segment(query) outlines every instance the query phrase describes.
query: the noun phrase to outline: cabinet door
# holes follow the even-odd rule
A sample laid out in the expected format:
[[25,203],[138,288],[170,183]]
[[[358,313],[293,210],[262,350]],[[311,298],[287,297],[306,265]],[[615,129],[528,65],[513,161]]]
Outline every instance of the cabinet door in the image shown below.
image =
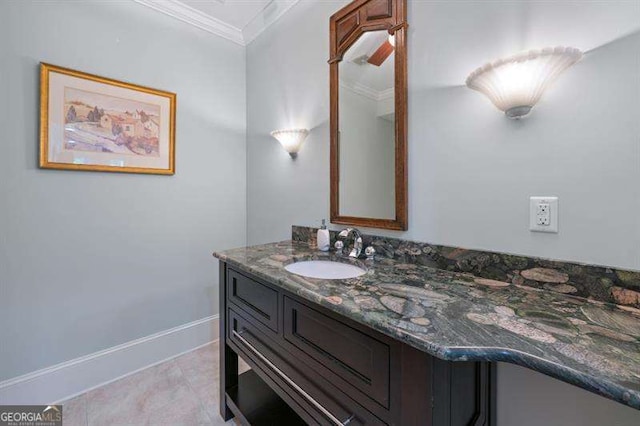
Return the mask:
[[237,272],[231,269],[228,270],[227,291],[229,301],[236,305],[248,313],[254,318],[266,325],[275,332],[278,332],[278,304],[279,296],[278,291],[266,285]]
[[292,344],[335,374],[347,390],[361,393],[384,407],[389,407],[390,368],[390,346],[320,312],[285,296],[284,301],[284,325],[283,331],[285,340]]
[[304,364],[295,359],[285,350],[267,336],[261,332],[259,328],[230,308],[228,312],[229,341],[240,350],[246,360],[263,379],[273,384],[272,389],[281,395],[301,417],[311,424],[338,426],[345,424],[352,426],[379,425],[386,424],[337,389],[326,391],[332,387],[324,378],[320,377],[312,370],[306,368]]

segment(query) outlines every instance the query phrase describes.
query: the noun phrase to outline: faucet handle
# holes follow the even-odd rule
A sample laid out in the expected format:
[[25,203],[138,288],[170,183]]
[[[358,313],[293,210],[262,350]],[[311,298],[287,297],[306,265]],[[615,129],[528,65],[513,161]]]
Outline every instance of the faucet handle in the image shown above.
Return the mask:
[[367,246],[365,250],[365,254],[368,260],[374,260],[375,254],[376,252],[373,246]]
[[352,230],[352,228],[346,228],[339,232],[338,236],[341,237],[347,237]]
[[344,244],[342,241],[339,240],[335,242],[334,246],[336,250],[336,254],[341,255],[343,250]]

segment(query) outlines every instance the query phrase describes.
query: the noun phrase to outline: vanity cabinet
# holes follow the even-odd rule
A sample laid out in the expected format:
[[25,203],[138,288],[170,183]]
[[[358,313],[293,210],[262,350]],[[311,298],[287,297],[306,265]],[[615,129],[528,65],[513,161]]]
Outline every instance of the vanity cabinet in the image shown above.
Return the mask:
[[[434,357],[244,272],[238,271],[220,262],[220,390],[220,411],[225,420],[235,415],[243,425],[400,425],[443,426],[492,425],[493,383],[490,364],[483,362],[447,362]],[[238,355],[250,365],[251,370],[238,375]]]

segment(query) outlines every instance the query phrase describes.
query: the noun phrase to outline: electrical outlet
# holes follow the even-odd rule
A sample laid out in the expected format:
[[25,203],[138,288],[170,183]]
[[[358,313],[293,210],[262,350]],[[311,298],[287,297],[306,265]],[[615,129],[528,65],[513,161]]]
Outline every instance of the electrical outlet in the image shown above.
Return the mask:
[[558,197],[530,197],[530,230],[533,232],[537,232],[558,233]]
[[549,203],[541,202],[537,204],[536,219],[536,224],[543,226],[550,226],[550,207]]

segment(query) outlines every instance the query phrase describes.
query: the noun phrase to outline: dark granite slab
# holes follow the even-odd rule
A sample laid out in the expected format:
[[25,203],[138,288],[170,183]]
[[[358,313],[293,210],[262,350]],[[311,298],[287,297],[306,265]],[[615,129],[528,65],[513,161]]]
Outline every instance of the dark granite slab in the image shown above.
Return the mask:
[[[501,361],[521,365],[583,388],[640,410],[640,310],[630,307],[622,307],[503,281],[489,279],[384,257],[371,261],[352,260],[311,249],[308,243],[286,241],[278,243],[235,249],[213,254],[219,259],[238,269],[255,275],[286,290],[442,359],[455,361],[474,360]],[[287,272],[283,267],[289,263],[309,259],[323,259],[357,263],[366,268],[368,273],[358,278],[343,280],[326,280],[306,278]]]
[[[451,271],[471,273],[475,276],[518,284],[625,306],[640,308],[640,271],[616,269],[607,267],[508,254],[444,246],[385,237],[366,235],[363,238],[365,246],[372,245],[376,250],[378,256],[397,260],[406,263],[420,264]],[[292,230],[292,240],[306,242],[315,246],[317,228],[294,226]],[[336,232],[331,230],[331,244],[335,241]]]

